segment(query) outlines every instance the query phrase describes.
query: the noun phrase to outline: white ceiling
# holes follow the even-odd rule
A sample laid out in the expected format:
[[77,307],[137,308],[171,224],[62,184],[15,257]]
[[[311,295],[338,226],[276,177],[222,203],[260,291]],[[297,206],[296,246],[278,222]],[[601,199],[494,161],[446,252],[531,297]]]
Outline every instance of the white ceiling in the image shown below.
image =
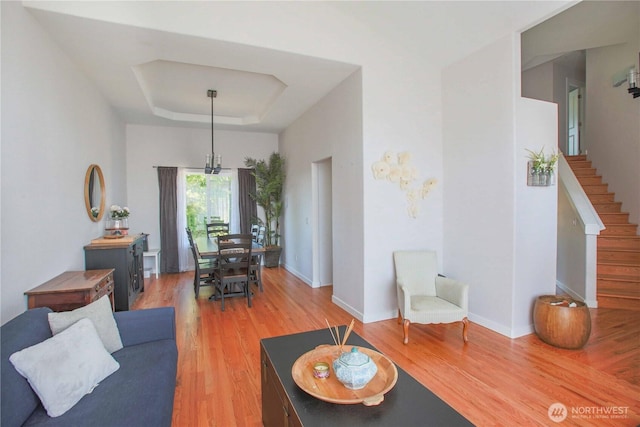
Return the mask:
[[569,54],[563,61],[584,61],[583,54],[573,53],[589,49],[625,43],[640,37],[640,1],[584,1],[522,33],[522,69],[526,70]]
[[355,65],[232,43],[98,21],[34,8],[29,10],[50,35],[98,87],[105,97],[127,123],[168,126],[209,127],[211,122],[211,100],[206,91],[212,88],[218,92],[214,102],[214,121],[216,128],[279,133],[359,67]]
[[[358,65],[206,38],[124,25],[57,12],[33,3],[28,9],[57,43],[98,87],[108,101],[127,123],[173,126],[210,127],[211,104],[206,91],[214,88],[218,93],[214,106],[216,128],[279,133],[357,69]],[[412,2],[405,3],[337,1],[326,5],[359,22],[369,35],[389,38],[425,57],[431,63],[443,65],[469,54],[483,44],[519,26],[528,9],[536,6],[535,2]],[[608,2],[583,2],[524,32],[522,39],[522,64],[525,69],[577,50],[623,42],[638,28],[638,2]],[[432,40],[445,40],[444,44]]]

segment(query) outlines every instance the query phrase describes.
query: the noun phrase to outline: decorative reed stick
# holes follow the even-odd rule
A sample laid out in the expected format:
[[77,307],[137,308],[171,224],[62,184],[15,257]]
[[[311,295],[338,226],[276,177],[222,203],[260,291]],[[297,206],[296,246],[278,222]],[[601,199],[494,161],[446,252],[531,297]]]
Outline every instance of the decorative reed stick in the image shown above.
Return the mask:
[[353,318],[344,336],[340,346],[341,346],[341,348],[345,345],[348,338],[353,329],[355,321]]
[[325,317],[325,320],[330,332],[335,345],[336,345],[337,347],[338,343],[335,336],[334,335],[333,330],[329,323],[327,319]]

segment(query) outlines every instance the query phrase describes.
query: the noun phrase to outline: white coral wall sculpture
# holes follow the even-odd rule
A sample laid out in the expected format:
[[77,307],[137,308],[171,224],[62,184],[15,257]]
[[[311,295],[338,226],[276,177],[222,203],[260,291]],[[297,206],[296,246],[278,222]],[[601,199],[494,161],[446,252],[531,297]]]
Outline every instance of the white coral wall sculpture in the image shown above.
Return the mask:
[[411,153],[407,152],[403,152],[396,154],[391,151],[387,151],[383,155],[381,160],[377,161],[372,164],[372,170],[374,178],[378,180],[387,180],[392,183],[398,184],[401,190],[405,192],[408,205],[407,210],[409,216],[413,218],[417,218],[419,211],[419,200],[425,199],[437,184],[437,180],[433,178],[424,181],[421,186],[415,186],[418,176],[418,170],[411,162]]

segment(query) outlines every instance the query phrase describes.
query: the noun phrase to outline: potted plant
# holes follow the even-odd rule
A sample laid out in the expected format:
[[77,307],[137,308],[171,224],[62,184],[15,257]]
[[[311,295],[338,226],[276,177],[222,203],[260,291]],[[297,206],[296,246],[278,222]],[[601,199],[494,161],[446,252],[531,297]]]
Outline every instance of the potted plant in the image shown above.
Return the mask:
[[245,165],[253,170],[253,175],[256,181],[256,193],[250,195],[263,210],[265,217],[264,223],[265,229],[265,258],[264,263],[265,267],[275,267],[279,265],[279,261],[282,249],[279,244],[280,238],[280,218],[282,215],[284,206],[283,199],[283,192],[285,177],[285,160],[283,156],[275,152],[270,155],[268,161],[249,158],[245,158]]

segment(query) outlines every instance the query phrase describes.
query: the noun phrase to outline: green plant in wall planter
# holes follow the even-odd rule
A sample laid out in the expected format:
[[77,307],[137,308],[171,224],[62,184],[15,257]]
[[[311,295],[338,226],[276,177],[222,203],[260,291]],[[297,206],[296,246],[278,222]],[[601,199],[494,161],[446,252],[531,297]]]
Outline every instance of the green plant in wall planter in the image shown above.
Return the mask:
[[273,152],[267,161],[250,158],[245,158],[245,165],[253,170],[253,174],[256,180],[256,190],[255,194],[251,194],[252,199],[264,210],[265,218],[264,224],[265,228],[265,259],[264,263],[265,267],[278,267],[282,248],[280,245],[280,219],[284,210],[283,195],[283,191],[286,174],[285,171],[285,158],[278,153]]

